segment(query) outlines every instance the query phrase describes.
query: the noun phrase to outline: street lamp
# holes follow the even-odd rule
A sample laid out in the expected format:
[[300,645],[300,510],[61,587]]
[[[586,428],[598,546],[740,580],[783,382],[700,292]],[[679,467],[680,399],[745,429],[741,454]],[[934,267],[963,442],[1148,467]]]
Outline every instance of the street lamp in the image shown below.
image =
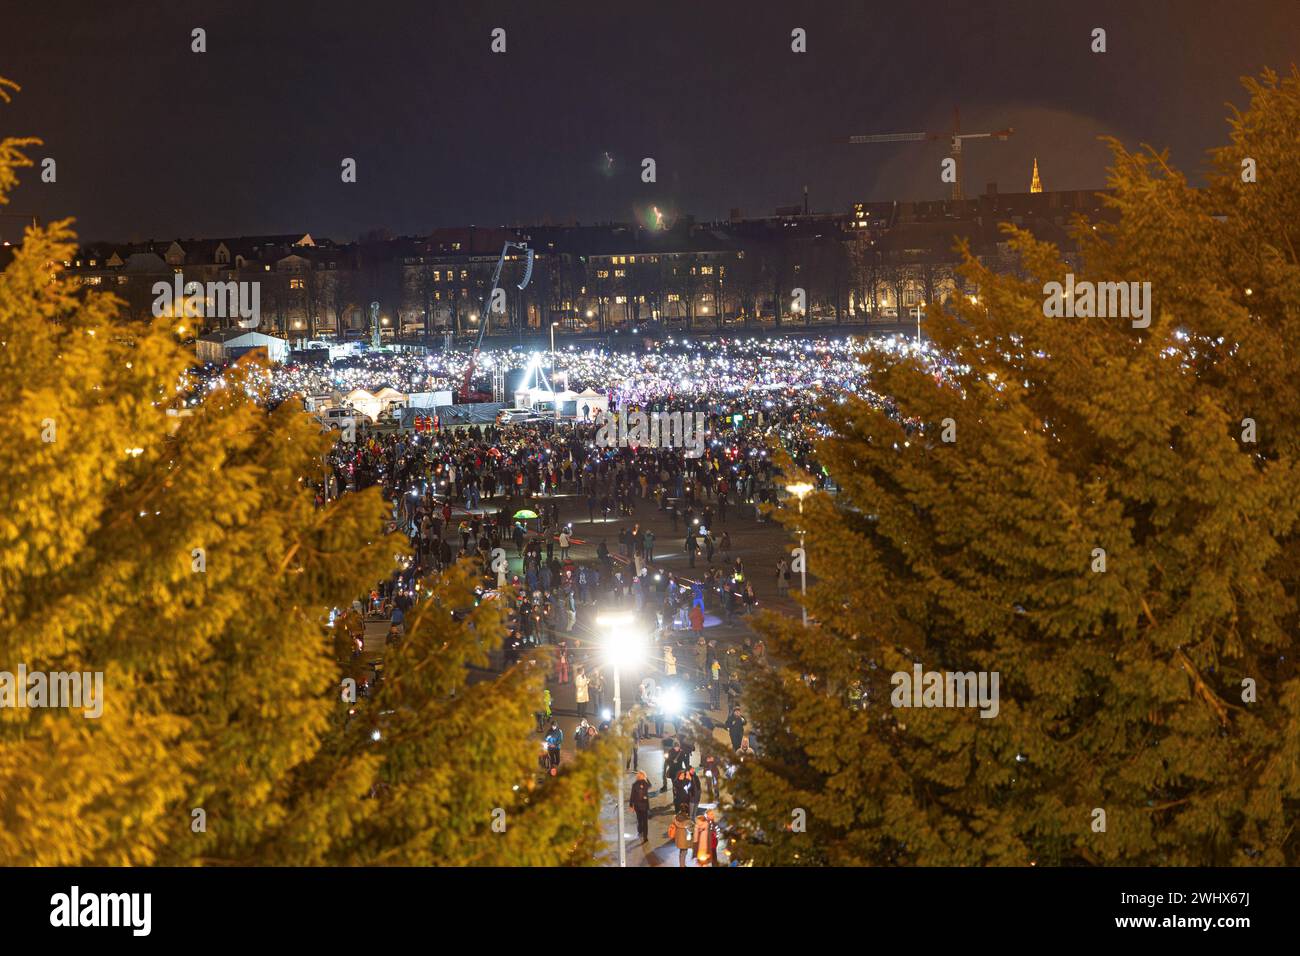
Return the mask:
[[[621,704],[621,667],[639,664],[644,654],[644,648],[636,627],[636,617],[630,612],[599,614],[596,619],[597,626],[605,635],[602,648],[605,659],[613,667],[614,701],[614,720],[617,724],[622,715]],[[620,868],[626,868],[624,785],[624,767],[626,762],[620,753],[620,765],[617,769],[617,795],[618,859]]]
[[921,330],[922,307],[926,303],[922,300],[915,306],[917,323],[917,343],[919,348],[922,343]]
[[[801,580],[802,616],[803,625],[807,627],[806,592],[806,568],[807,560],[805,544],[805,531],[801,525],[798,532],[800,539],[800,547],[797,555]],[[786,485],[787,492],[797,497],[799,504],[799,513],[802,519],[804,498],[814,490],[814,486],[807,481]]]

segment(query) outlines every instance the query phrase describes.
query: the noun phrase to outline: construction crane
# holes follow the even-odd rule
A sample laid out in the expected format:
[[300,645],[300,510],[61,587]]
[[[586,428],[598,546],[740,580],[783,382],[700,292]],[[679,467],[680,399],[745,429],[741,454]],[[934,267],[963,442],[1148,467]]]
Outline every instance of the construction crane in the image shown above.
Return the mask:
[[860,135],[849,137],[848,142],[852,144],[864,144],[915,141],[931,141],[949,139],[951,154],[955,162],[956,175],[952,187],[951,198],[955,200],[962,199],[962,141],[968,139],[991,138],[1006,140],[1014,131],[1013,127],[993,132],[961,133],[958,108],[953,109],[953,125],[950,133],[921,132]]
[[480,308],[480,326],[476,344],[472,351],[467,369],[464,374],[459,394],[461,403],[468,403],[471,395],[470,387],[488,322],[489,308],[496,292],[506,258],[511,249],[516,249],[526,253],[526,261],[523,277],[517,288],[522,291],[530,281],[534,263],[534,251],[524,242],[507,240],[504,245]]

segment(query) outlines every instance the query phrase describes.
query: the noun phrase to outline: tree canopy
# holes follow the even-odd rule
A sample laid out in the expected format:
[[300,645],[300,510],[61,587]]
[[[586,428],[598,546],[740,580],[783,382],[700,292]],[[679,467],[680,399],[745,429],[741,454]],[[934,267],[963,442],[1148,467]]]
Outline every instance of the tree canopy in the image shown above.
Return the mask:
[[[207,398],[184,407],[186,370],[195,362],[177,319],[128,323],[115,297],[79,285],[62,268],[76,252],[71,220],[28,229],[0,281],[0,502],[0,672],[103,673],[102,715],[90,720],[78,709],[0,706],[0,863],[53,865],[194,864],[557,864],[590,862],[596,847],[603,750],[576,762],[568,774],[538,787],[533,715],[545,669],[525,662],[499,678],[472,682],[468,664],[483,665],[504,634],[495,604],[476,609],[468,570],[429,583],[402,645],[385,658],[386,678],[374,698],[350,707],[341,699],[348,663],[340,660],[328,627],[329,609],[346,606],[392,572],[406,540],[381,532],[390,511],[376,487],[317,506],[311,489],[330,439],[294,402],[267,408],[264,366],[243,360]],[[13,187],[33,139],[0,140],[0,204]]]
[[[996,274],[968,255],[962,272],[970,293],[928,317],[928,335],[954,366],[938,378],[916,359],[867,354],[875,390],[896,400],[897,412],[859,397],[824,409],[831,434],[816,450],[840,490],[779,513],[787,528],[808,527],[811,628],[769,616],[760,627],[776,666],[751,668],[745,698],[765,751],[742,766],[735,783],[738,855],[760,864],[969,865],[1294,865],[1300,858],[1294,823],[1300,788],[1300,685],[1295,672],[1299,539],[1300,363],[1300,74],[1246,79],[1249,107],[1230,116],[1228,144],[1213,151],[1205,188],[1193,188],[1160,152],[1114,144],[1109,199],[1114,221],[1076,224],[1077,259],[1015,227],[1007,229],[1019,274]],[[891,676],[918,663],[927,671],[999,673],[1000,709],[991,719],[970,708],[891,706]],[[1126,318],[1047,318],[1044,287],[1069,275],[1079,282],[1150,282],[1150,327]],[[807,811],[806,833],[790,826],[795,809]]]

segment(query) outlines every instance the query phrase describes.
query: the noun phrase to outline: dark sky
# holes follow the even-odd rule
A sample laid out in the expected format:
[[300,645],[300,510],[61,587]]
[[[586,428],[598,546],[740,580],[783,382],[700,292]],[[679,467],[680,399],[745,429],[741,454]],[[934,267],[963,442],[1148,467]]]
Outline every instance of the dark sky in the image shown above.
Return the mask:
[[[306,231],[343,240],[378,225],[411,234],[446,225],[630,219],[649,206],[710,219],[737,207],[754,216],[798,201],[807,183],[815,211],[844,211],[858,199],[938,198],[944,143],[843,146],[835,138],[857,133],[947,130],[956,104],[966,131],[1016,127],[1011,140],[968,143],[965,174],[969,194],[996,180],[1002,191],[1025,191],[1035,155],[1047,189],[1102,187],[1108,155],[1097,135],[1170,148],[1175,162],[1193,173],[1225,134],[1226,102],[1243,102],[1239,76],[1300,61],[1299,0],[796,0],[646,0],[490,2],[359,0],[68,3],[52,0],[0,0],[0,73],[25,87],[10,106],[0,105],[0,135],[40,135],[33,156],[57,159],[58,183],[42,184],[32,169],[1,214],[76,215],[83,238],[130,239]],[[489,33],[498,25],[507,31],[507,53],[491,54]],[[1092,28],[1107,29],[1108,53],[1089,52]],[[189,52],[193,27],[207,29],[208,53]],[[358,160],[358,183],[339,181],[344,156]],[[791,53],[790,31],[807,29],[808,53]],[[640,160],[657,161],[658,183],[641,183]],[[16,220],[0,216],[0,236],[11,239]]]

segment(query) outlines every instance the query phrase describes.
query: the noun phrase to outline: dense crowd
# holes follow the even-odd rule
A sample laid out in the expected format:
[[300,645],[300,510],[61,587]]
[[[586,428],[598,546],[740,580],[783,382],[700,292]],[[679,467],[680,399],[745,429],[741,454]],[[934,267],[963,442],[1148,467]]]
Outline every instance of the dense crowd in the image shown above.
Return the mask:
[[[695,341],[664,340],[647,349],[580,349],[571,345],[543,355],[553,380],[566,381],[573,390],[589,388],[611,396],[616,405],[674,400],[715,400],[790,390],[869,393],[858,355],[866,349],[899,352],[918,349],[915,342],[899,336],[869,340],[772,338],[714,339]],[[289,364],[275,368],[271,384],[271,401],[281,401],[296,393],[305,395],[362,388],[373,392],[387,386],[404,393],[458,389],[471,358],[466,350],[449,350],[430,353],[382,350],[366,352],[328,364]],[[477,373],[486,376],[497,370],[526,369],[535,354],[516,347],[484,349],[475,362]],[[921,346],[926,359],[938,362],[937,357]]]
[[[751,571],[732,549],[728,524],[743,507],[748,520],[762,520],[759,505],[775,502],[782,479],[773,457],[779,447],[822,488],[829,482],[812,445],[829,396],[851,389],[868,396],[854,346],[824,340],[688,344],[649,353],[560,352],[555,364],[576,388],[590,386],[609,394],[613,407],[707,410],[706,440],[699,458],[670,447],[607,447],[598,443],[595,424],[568,421],[441,428],[425,433],[359,430],[354,443],[339,441],[325,461],[329,479],[317,484],[319,499],[377,485],[389,507],[389,529],[408,537],[411,559],[357,604],[391,622],[390,638],[398,639],[422,580],[460,560],[472,561],[481,575],[479,601],[501,601],[509,627],[499,663],[505,669],[526,658],[531,647],[550,645],[555,666],[536,712],[542,774],[557,774],[565,735],[554,711],[551,687],[573,686],[579,724],[571,732],[579,751],[606,728],[611,690],[594,651],[592,621],[599,610],[632,611],[650,636],[655,675],[640,682],[638,739],[654,739],[662,745],[659,792],[673,791],[671,837],[685,857],[684,832],[699,859],[717,860],[718,820],[698,811],[702,796],[715,796],[732,764],[695,752],[678,723],[687,713],[722,712],[737,761],[756,753],[741,712],[740,660],[764,651],[750,639],[718,642],[705,633],[706,618],[729,624],[758,608]],[[464,357],[379,353],[330,368],[275,368],[272,373],[275,395],[352,387],[434,390],[453,381]],[[627,769],[638,773],[632,804],[644,840],[650,778],[636,766],[635,746]],[[484,355],[488,363],[524,364],[523,352]],[[791,569],[784,559],[777,563],[778,591],[790,585]],[[666,552],[686,555],[686,566],[669,569],[661,560]],[[662,533],[666,523],[673,538],[658,541],[652,525]]]

